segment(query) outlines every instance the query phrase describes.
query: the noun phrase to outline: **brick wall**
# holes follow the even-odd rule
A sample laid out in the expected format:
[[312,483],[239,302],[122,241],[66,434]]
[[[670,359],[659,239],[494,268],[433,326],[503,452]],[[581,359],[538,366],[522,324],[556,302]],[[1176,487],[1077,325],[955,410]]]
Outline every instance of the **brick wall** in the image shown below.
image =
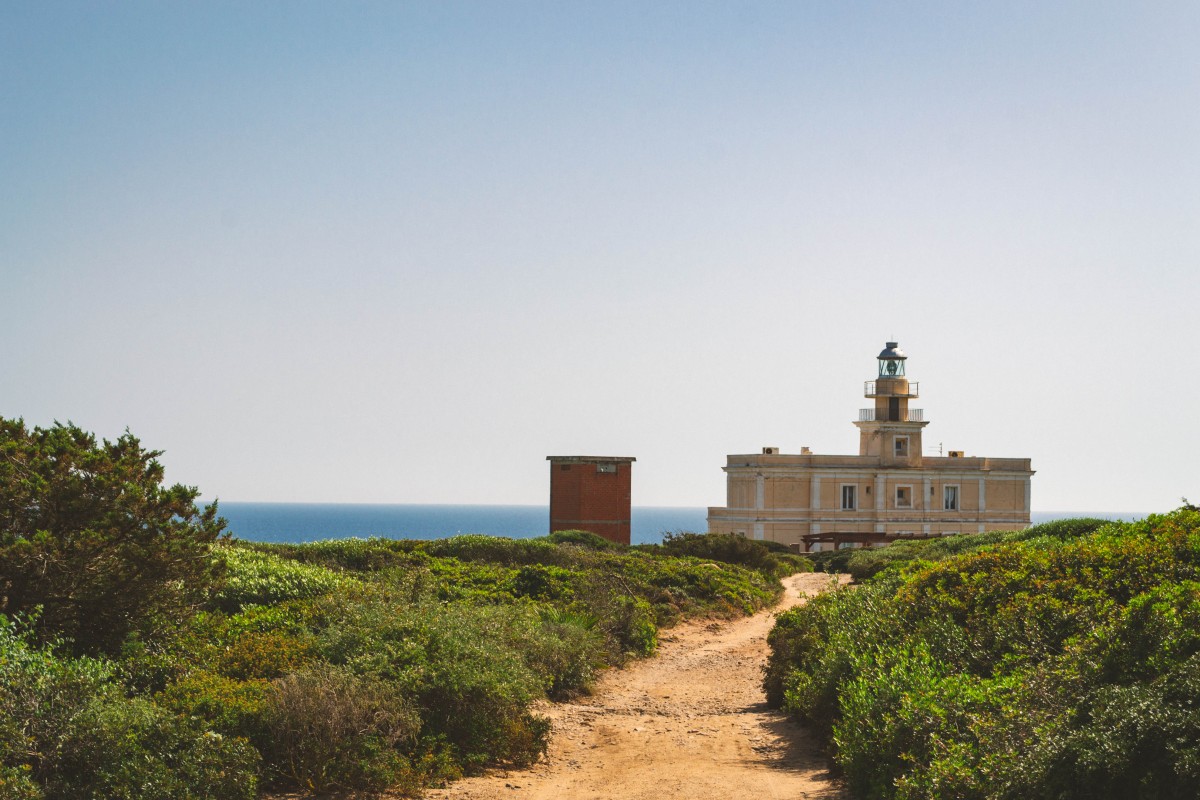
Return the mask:
[[550,532],[577,529],[592,532],[614,542],[629,544],[631,539],[631,458],[616,461],[572,459],[551,457]]

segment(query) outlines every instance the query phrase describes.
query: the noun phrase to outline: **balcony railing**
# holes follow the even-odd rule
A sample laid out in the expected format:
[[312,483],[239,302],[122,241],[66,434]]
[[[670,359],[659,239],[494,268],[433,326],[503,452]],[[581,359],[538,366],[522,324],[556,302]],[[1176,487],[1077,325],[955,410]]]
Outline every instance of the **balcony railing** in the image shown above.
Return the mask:
[[[914,398],[919,397],[919,382],[909,382],[907,393],[885,392],[884,395],[887,396]],[[864,396],[871,397],[879,396],[877,392],[877,381],[872,380],[864,382]]]
[[865,421],[869,422],[874,421],[884,422],[889,421],[912,422],[923,422],[923,409],[907,409],[906,411],[898,410],[894,416],[889,414],[887,410],[879,411],[873,408],[867,409],[860,409],[858,421]]

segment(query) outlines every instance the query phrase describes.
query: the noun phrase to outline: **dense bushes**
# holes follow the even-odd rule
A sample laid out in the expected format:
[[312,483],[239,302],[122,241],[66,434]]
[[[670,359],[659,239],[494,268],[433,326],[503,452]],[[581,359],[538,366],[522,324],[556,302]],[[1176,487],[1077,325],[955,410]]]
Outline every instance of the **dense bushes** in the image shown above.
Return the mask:
[[[319,644],[326,659],[358,674],[382,678],[403,691],[420,709],[425,737],[450,744],[462,768],[471,769],[487,763],[502,761],[525,763],[536,757],[544,743],[542,725],[527,715],[529,704],[555,682],[570,683],[569,675],[578,675],[578,682],[591,681],[588,651],[596,647],[584,637],[551,639],[535,609],[525,606],[484,606],[436,603],[411,607],[397,605],[384,598],[374,598],[335,608]],[[581,657],[586,665],[581,669],[574,663]]]
[[858,796],[876,798],[1191,798],[1200,793],[1200,623],[1200,513],[1187,509],[1135,523],[1064,522],[976,540],[993,543],[975,548],[967,536],[918,549],[947,557],[936,562],[902,558],[860,586],[829,593],[781,616],[771,636],[772,653],[766,683],[769,697],[812,725],[830,745],[835,761]]
[[711,534],[677,531],[665,534],[660,548],[664,552],[672,555],[687,556],[738,565],[757,570],[773,577],[783,577],[797,572],[812,571],[813,567],[810,560],[790,552],[786,545],[765,541],[758,541],[732,534]]
[[[760,608],[776,596],[779,584],[762,573],[735,566],[619,548],[590,535],[576,532],[532,541],[469,536],[426,542],[356,540],[280,546],[234,544],[223,548],[229,579],[185,639],[194,668],[170,677],[158,700],[175,711],[199,717],[226,735],[247,737],[264,755],[263,777],[270,785],[313,789],[414,787],[494,764],[526,765],[545,752],[549,724],[529,711],[537,697],[568,697],[588,690],[599,667],[654,652],[659,627],[687,614],[737,615]],[[340,720],[358,733],[342,732]]]
[[219,800],[255,797],[257,754],[244,739],[223,736],[187,717],[178,716],[143,698],[128,698],[107,661],[58,655],[50,646],[34,646],[0,614],[0,775],[0,797],[58,800]]
[[276,777],[292,785],[320,792],[340,789],[377,791],[392,787],[412,790],[419,787],[421,779],[404,753],[413,749],[420,729],[420,719],[402,687],[378,677],[361,675],[343,667],[321,664],[275,681],[268,696],[265,727],[270,731],[263,744],[269,765]]
[[268,552],[261,552],[225,544],[214,549],[217,561],[226,568],[224,579],[213,593],[212,603],[221,610],[236,611],[247,605],[273,605],[287,600],[313,597],[350,587],[346,580],[333,571],[317,566],[294,562]]
[[884,547],[842,549],[809,554],[816,570],[833,573],[837,572],[848,573],[860,581],[870,577],[891,566],[916,561],[934,561],[995,544],[1023,541],[1045,537],[1064,540],[1086,535],[1107,524],[1109,520],[1090,518],[1074,518],[1041,523],[1019,531],[996,531],[984,533],[896,541]]
[[623,550],[623,545],[608,540],[596,534],[587,531],[575,530],[567,530],[565,531],[556,531],[548,535],[545,540],[555,544],[572,544],[595,550]]
[[[271,564],[266,583],[280,586],[256,589],[257,595],[284,599],[270,606],[246,605],[246,593],[218,593],[213,609],[242,610],[221,618],[226,632],[207,635],[223,644],[208,670],[253,687],[238,708],[260,703],[258,719],[230,718],[227,712],[205,718],[262,744],[268,780],[280,786],[414,786],[500,763],[519,765],[538,759],[547,744],[548,724],[529,710],[537,697],[568,697],[588,690],[599,667],[654,652],[659,627],[687,614],[737,615],[761,608],[778,594],[778,582],[757,571],[617,547],[587,533],[573,532],[535,540],[466,536],[428,542],[357,540],[285,546],[255,545],[252,559],[229,558],[230,575],[236,579],[246,564]],[[299,673],[392,686],[410,705],[418,724],[405,738],[375,730],[356,745],[320,756],[287,757],[270,743],[289,739],[277,729],[279,687]],[[266,670],[274,661],[263,656],[258,674],[230,657],[231,641],[256,643],[253,652],[306,654],[309,666],[281,677]],[[165,690],[164,698],[186,698],[189,711],[202,714],[214,705],[194,696],[190,674]],[[234,686],[205,679],[223,697],[241,698]],[[337,591],[311,596],[302,587],[320,585],[336,580]],[[304,567],[305,581],[296,581],[284,566]],[[273,680],[265,702],[255,681]],[[325,703],[350,702],[331,691]],[[302,774],[292,764],[308,764],[310,771]],[[332,734],[316,732],[318,742]]]
[[[130,636],[110,659],[70,658],[64,650],[30,644],[6,620],[0,670],[0,800],[109,797],[164,798],[252,797],[257,787],[318,792],[393,790],[413,794],[422,787],[494,764],[526,765],[544,753],[550,726],[530,710],[539,697],[564,698],[588,691],[599,668],[654,652],[660,627],[688,614],[737,615],[761,608],[777,595],[779,584],[762,572],[725,563],[617,547],[588,534],[573,533],[537,540],[510,540],[471,536],[431,542],[350,540],[276,546],[218,543],[209,558],[226,577],[210,589],[205,609],[179,617],[170,635]],[[21,680],[23,663],[39,677]]]
[[200,601],[220,569],[210,555],[210,547],[220,536],[223,526],[214,504],[200,512],[194,502],[199,493],[193,487],[163,485],[163,467],[155,460],[160,453],[143,449],[139,441],[128,432],[114,442],[97,442],[94,436],[70,424],[27,430],[22,421],[0,419],[0,609],[11,615],[39,609],[33,625],[44,641],[64,636],[76,654],[114,653],[130,633],[150,635],[170,629],[180,615]]

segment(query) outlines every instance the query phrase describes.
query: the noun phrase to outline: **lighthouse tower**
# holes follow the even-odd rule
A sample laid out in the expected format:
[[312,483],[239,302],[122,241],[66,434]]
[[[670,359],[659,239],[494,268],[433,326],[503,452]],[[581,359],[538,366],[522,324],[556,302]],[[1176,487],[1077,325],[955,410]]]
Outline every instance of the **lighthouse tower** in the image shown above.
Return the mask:
[[860,409],[859,419],[855,424],[860,430],[860,456],[881,457],[883,466],[904,467],[920,467],[922,463],[922,429],[928,424],[923,418],[923,409],[909,408],[909,400],[919,397],[919,383],[908,381],[905,372],[906,355],[895,342],[886,342],[885,349],[878,355],[878,378],[864,382],[864,397],[874,400],[874,408]]

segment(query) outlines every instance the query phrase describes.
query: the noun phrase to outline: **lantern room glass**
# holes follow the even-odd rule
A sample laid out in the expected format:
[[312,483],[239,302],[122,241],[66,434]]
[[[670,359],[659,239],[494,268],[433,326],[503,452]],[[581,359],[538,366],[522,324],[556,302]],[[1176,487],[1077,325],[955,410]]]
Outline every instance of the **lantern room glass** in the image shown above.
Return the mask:
[[905,373],[905,363],[903,359],[893,359],[879,358],[879,377],[883,378],[900,377],[904,377]]

